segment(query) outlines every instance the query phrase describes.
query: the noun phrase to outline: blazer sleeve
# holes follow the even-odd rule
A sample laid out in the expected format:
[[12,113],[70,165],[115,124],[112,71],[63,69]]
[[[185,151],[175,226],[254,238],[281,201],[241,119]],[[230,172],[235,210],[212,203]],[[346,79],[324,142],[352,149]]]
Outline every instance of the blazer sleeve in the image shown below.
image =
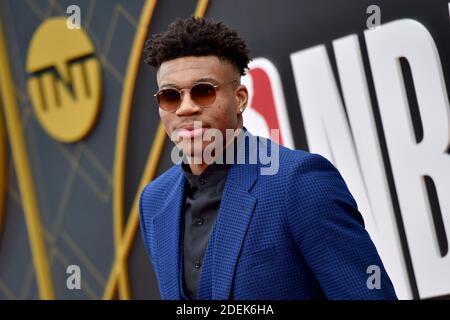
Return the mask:
[[286,195],[287,211],[289,226],[299,250],[318,281],[328,299],[396,299],[395,290],[378,254],[376,248],[364,226],[364,222],[355,202],[338,170],[325,158],[316,154],[309,153],[300,161],[291,161],[293,165],[288,176]]
[[139,204],[139,212],[140,228],[145,247],[148,253],[150,260],[155,268],[154,261],[154,255],[153,257],[154,251],[151,247],[150,231],[151,225],[150,226],[152,217],[151,212],[149,212],[151,201],[147,198],[147,194],[149,191],[150,184],[143,189],[140,195]]

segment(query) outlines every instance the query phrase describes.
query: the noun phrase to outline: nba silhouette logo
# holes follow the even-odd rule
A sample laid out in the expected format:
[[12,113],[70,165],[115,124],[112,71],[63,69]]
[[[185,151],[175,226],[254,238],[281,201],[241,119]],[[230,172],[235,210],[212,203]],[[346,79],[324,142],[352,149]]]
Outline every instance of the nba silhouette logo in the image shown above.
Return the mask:
[[243,125],[252,133],[267,138],[271,138],[270,129],[279,130],[279,141],[273,140],[278,143],[292,149],[295,147],[293,141],[292,133],[290,125],[280,77],[278,71],[271,61],[265,58],[255,58],[249,65],[249,70],[246,75],[242,78],[242,83],[248,88],[249,94],[248,106],[243,114]]

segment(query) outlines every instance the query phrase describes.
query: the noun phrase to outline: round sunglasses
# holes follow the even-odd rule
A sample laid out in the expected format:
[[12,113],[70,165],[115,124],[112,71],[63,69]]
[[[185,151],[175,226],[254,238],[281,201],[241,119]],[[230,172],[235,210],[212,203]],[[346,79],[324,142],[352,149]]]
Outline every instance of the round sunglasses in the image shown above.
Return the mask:
[[217,87],[235,82],[239,82],[235,79],[231,81],[220,85],[207,82],[198,82],[194,84],[189,88],[181,89],[171,87],[160,89],[155,95],[157,103],[161,109],[171,112],[175,112],[181,105],[183,98],[183,91],[189,91],[190,97],[194,104],[201,107],[207,107],[211,105],[215,102]]

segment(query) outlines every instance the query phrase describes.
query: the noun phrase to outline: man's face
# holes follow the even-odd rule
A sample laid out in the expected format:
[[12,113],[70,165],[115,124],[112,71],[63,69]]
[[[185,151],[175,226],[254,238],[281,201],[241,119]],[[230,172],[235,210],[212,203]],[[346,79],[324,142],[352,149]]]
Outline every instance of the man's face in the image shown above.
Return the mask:
[[[235,66],[229,62],[221,60],[215,56],[204,56],[200,57],[188,56],[167,61],[162,63],[157,73],[157,81],[159,89],[166,88],[189,89],[197,82],[208,82],[214,85],[219,85],[216,89],[216,100],[210,105],[201,108],[192,99],[187,90],[183,90],[183,98],[180,106],[175,112],[169,112],[159,108],[160,117],[167,133],[171,138],[175,132],[185,132],[182,128],[190,129],[194,122],[201,121],[201,125],[206,129],[199,130],[203,133],[210,128],[217,129],[221,131],[223,137],[225,138],[226,129],[236,129],[242,127],[242,116],[239,108],[246,108],[248,93],[246,87],[233,80],[240,80],[240,75]],[[194,138],[183,138],[173,142],[175,142],[185,155],[197,155],[204,150],[211,141],[203,141],[200,146],[201,150],[194,149]]]

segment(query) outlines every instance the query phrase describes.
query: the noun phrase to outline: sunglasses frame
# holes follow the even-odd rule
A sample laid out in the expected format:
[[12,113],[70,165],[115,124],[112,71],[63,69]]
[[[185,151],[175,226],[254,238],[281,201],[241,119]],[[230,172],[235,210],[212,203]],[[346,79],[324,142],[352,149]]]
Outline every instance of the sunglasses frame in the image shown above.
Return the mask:
[[[158,90],[153,96],[155,97],[157,105],[162,109],[168,112],[176,112],[180,107],[184,98],[183,93],[183,91],[188,91],[190,95],[190,93],[193,87],[197,85],[205,84],[210,85],[214,88],[214,100],[210,103],[212,104],[214,103],[217,95],[217,89],[222,86],[235,82],[239,83],[240,82],[236,79],[233,80],[225,83],[219,84],[214,84],[210,82],[204,81],[197,82],[193,84],[190,88],[186,88],[180,89],[173,87],[169,87],[161,89]],[[174,90],[178,92],[180,97],[179,101],[179,105],[173,110],[164,108],[160,106],[158,99],[158,95],[162,92],[167,89]],[[202,108],[210,106],[208,105],[206,106],[198,106]],[[193,102],[195,103],[194,99]]]

